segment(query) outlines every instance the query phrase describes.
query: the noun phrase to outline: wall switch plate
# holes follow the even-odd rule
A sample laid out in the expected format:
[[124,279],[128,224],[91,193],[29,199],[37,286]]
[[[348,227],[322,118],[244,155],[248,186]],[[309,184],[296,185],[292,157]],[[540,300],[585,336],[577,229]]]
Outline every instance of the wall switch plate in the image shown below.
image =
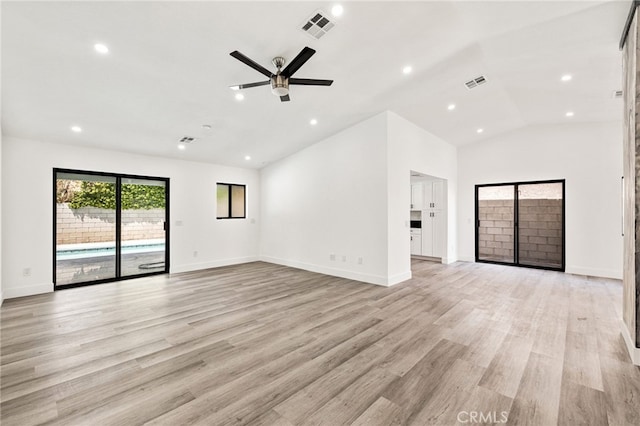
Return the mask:
[[336,256],[335,254],[331,254],[330,253],[329,258],[331,261],[335,261],[336,260]]
[[23,269],[23,276],[27,277],[30,276],[31,276],[31,268],[29,267]]

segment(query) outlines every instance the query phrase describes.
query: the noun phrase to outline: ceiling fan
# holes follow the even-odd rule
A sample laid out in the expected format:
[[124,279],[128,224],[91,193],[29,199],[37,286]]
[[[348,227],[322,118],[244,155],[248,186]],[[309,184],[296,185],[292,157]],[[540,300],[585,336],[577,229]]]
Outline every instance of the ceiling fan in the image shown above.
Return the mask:
[[332,80],[293,78],[293,74],[307,62],[317,51],[308,47],[306,47],[282,70],[286,60],[282,57],[276,57],[271,61],[278,70],[274,73],[270,72],[269,70],[252,60],[238,51],[231,52],[230,55],[254,69],[269,78],[269,80],[258,82],[238,85],[229,87],[233,90],[238,90],[271,84],[272,93],[279,97],[282,102],[290,101],[289,92],[289,85],[306,85],[329,86],[334,82]]

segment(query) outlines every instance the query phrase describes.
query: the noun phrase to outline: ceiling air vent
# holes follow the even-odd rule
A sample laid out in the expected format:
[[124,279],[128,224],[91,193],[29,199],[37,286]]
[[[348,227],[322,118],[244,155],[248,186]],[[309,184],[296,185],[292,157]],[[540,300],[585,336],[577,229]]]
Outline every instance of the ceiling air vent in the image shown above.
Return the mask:
[[484,76],[480,76],[465,82],[465,86],[469,89],[473,89],[474,88],[485,83],[486,83],[486,79]]
[[336,25],[328,18],[325,12],[318,10],[308,18],[304,24],[301,28],[302,30],[316,39],[319,39],[323,36]]
[[185,136],[181,138],[179,142],[187,144],[192,142],[196,139],[193,137]]
[[621,98],[623,97],[623,93],[622,90],[617,90],[612,93],[612,97],[616,99]]

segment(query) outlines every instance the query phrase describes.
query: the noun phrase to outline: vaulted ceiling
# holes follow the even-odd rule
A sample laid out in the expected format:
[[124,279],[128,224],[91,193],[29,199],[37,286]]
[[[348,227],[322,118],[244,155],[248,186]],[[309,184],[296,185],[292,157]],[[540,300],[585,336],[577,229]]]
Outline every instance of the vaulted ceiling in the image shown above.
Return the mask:
[[[50,2],[2,2],[2,126],[4,135],[60,143],[257,168],[288,155],[381,111],[392,110],[452,144],[465,145],[529,125],[574,122],[622,121],[622,102],[611,94],[621,88],[621,55],[617,47],[630,2],[623,1],[511,1],[343,2],[344,13],[335,19],[331,15],[332,2]],[[228,55],[236,49],[271,70],[271,59],[278,55],[290,60],[306,45],[318,51],[298,72],[295,77],[334,79],[332,87],[292,86],[290,103],[282,102],[265,86],[243,90],[244,100],[238,101],[229,86],[263,80],[260,74]],[[300,28],[315,11],[322,10],[335,22],[335,27],[317,41]],[[463,83],[482,74],[487,82],[471,90]],[[183,135],[197,138],[184,151],[176,148]],[[103,56],[93,49],[96,42],[108,45],[109,53]],[[80,134],[69,130],[72,125],[82,127]],[[403,68],[410,65],[413,72],[404,75]],[[566,74],[573,76],[569,82],[560,80]]]

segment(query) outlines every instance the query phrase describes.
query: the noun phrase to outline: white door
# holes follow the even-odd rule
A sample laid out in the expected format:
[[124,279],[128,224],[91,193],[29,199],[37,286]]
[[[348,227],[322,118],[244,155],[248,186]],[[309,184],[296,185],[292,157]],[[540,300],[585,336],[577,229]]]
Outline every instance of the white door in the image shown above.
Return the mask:
[[442,228],[443,224],[442,215],[443,213],[440,211],[433,211],[431,219],[432,225],[432,252],[431,256],[441,258],[443,255],[443,237],[444,233]]
[[433,218],[432,216],[433,212],[429,211],[423,211],[422,216],[422,255],[427,256],[433,256]]
[[422,255],[422,241],[421,234],[419,233],[412,233],[411,236],[411,254],[414,255]]
[[444,183],[442,180],[432,182],[432,208],[440,210],[444,208],[443,202],[444,198]]
[[424,191],[422,183],[411,184],[411,210],[422,210],[424,202]]

